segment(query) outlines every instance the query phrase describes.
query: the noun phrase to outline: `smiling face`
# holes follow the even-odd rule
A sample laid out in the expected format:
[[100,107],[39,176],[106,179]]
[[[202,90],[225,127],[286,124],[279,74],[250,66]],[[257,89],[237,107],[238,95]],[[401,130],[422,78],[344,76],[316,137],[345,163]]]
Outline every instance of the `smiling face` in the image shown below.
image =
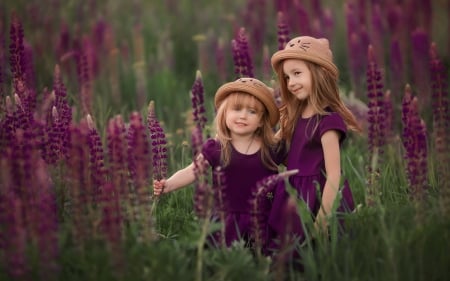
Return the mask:
[[225,119],[226,125],[232,135],[240,135],[238,136],[252,135],[262,124],[262,117],[264,108],[262,104],[258,100],[251,96],[246,94],[242,95],[243,94],[230,97],[230,100],[226,110],[226,115]]
[[312,88],[312,79],[311,72],[306,62],[302,60],[294,59],[286,59],[283,64],[283,69],[284,77],[286,82],[287,88],[296,98],[300,100],[304,100],[308,98],[311,94]]

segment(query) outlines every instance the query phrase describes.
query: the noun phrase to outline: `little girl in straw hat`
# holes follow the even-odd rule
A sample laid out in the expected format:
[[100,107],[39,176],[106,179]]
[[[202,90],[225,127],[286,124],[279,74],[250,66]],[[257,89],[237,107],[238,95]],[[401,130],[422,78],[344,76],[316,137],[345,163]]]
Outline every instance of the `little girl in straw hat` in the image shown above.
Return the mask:
[[[307,36],[302,36],[293,39],[286,44],[285,48],[274,53],[271,59],[272,66],[277,75],[280,88],[282,103],[280,109],[280,128],[277,133],[286,144],[288,150],[287,169],[298,169],[298,173],[289,178],[290,185],[296,190],[298,199],[304,201],[315,220],[316,225],[319,230],[327,231],[327,216],[331,214],[336,198],[341,198],[338,204],[338,212],[354,210],[354,203],[352,194],[349,184],[341,175],[341,147],[346,138],[348,130],[360,132],[360,126],[353,115],[340,98],[338,84],[338,69],[334,63],[328,40],[324,38],[319,39]],[[284,185],[280,183],[275,193],[274,203],[269,220],[269,224],[275,231],[280,239],[284,237],[296,238],[301,242],[304,238],[304,231],[300,217],[296,214],[286,215],[286,208],[289,197]],[[287,221],[283,217],[296,218]]]
[[[225,242],[228,247],[234,241],[244,238],[248,244],[252,243],[254,236],[252,232],[253,226],[252,222],[250,200],[256,189],[256,183],[264,178],[278,173],[277,165],[281,163],[283,157],[282,152],[277,150],[277,143],[274,137],[274,127],[279,119],[279,111],[276,105],[270,88],[260,81],[254,78],[240,78],[233,82],[226,83],[217,90],[214,101],[217,112],[214,122],[217,137],[206,140],[202,147],[201,152],[197,157],[205,160],[212,170],[220,166],[224,172],[226,185],[222,192],[225,210]],[[154,194],[168,193],[193,183],[195,179],[194,168],[194,162],[178,171],[168,178],[160,181],[154,181]],[[266,225],[272,197],[266,199],[265,217]],[[264,241],[268,240],[268,231],[264,231],[267,235]]]

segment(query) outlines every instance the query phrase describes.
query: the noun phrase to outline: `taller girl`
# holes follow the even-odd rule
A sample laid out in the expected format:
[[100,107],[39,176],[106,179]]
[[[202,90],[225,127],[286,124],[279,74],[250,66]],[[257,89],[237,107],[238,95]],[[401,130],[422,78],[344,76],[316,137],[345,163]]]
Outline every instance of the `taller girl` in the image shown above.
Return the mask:
[[[330,214],[338,192],[342,192],[342,199],[338,210],[343,211],[354,210],[354,204],[353,197],[347,181],[341,178],[341,172],[340,149],[348,130],[361,131],[360,127],[354,116],[340,98],[338,84],[338,70],[333,61],[328,40],[323,38],[319,39],[305,36],[295,38],[288,42],[284,50],[277,51],[271,58],[272,67],[276,71],[280,86],[282,101],[280,109],[280,129],[277,134],[284,140],[289,151],[287,162],[287,169],[299,169],[298,174],[290,177],[289,182],[296,189],[298,198],[303,200],[307,205],[315,219],[316,225],[326,229],[327,222],[326,216]],[[288,231],[296,235],[301,241],[305,236],[299,216],[293,215],[296,219],[287,222],[284,218],[287,201],[289,196],[284,186],[280,186],[276,193],[269,223],[279,235],[284,234]],[[288,225],[290,230],[285,230]]]

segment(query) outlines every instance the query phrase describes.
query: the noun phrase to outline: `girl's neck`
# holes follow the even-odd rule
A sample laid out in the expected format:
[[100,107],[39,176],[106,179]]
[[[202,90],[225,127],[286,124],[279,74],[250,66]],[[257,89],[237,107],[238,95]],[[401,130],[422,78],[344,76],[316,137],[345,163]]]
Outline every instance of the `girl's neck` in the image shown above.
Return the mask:
[[231,143],[236,151],[237,151],[242,154],[246,154],[248,155],[256,153],[260,148],[261,143],[260,142],[259,138],[254,134],[247,136],[233,136]]
[[316,113],[312,107],[312,105],[311,107],[308,103],[308,106],[307,104],[301,113],[301,118],[306,119],[311,117],[316,114]]

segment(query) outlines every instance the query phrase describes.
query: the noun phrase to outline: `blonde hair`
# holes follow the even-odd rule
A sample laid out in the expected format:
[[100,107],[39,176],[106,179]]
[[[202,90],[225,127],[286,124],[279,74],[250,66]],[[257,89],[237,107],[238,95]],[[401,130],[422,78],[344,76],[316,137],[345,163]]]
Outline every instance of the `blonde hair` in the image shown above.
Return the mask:
[[223,101],[218,108],[214,123],[217,138],[221,145],[221,161],[223,166],[225,167],[229,164],[231,156],[231,133],[226,124],[226,114],[229,109],[236,106],[247,106],[255,108],[258,113],[261,117],[261,126],[254,133],[256,136],[261,138],[261,160],[266,167],[273,170],[277,170],[277,166],[272,159],[271,151],[276,146],[276,142],[273,129],[271,127],[269,115],[267,109],[262,102],[261,102],[253,96],[244,92],[235,92],[228,95]]
[[[280,108],[280,129],[277,133],[278,136],[285,140],[289,148],[296,123],[305,108],[309,104],[318,115],[321,116],[329,114],[326,110],[328,106],[333,112],[337,112],[343,119],[348,129],[357,132],[361,132],[360,126],[353,114],[345,105],[339,95],[339,87],[335,76],[329,71],[323,67],[311,62],[304,60],[311,73],[311,93],[307,100],[300,100],[290,93],[287,87],[287,81],[284,77],[283,67],[279,67],[277,73],[278,74],[282,100],[282,104]],[[285,63],[282,60],[281,64]]]

